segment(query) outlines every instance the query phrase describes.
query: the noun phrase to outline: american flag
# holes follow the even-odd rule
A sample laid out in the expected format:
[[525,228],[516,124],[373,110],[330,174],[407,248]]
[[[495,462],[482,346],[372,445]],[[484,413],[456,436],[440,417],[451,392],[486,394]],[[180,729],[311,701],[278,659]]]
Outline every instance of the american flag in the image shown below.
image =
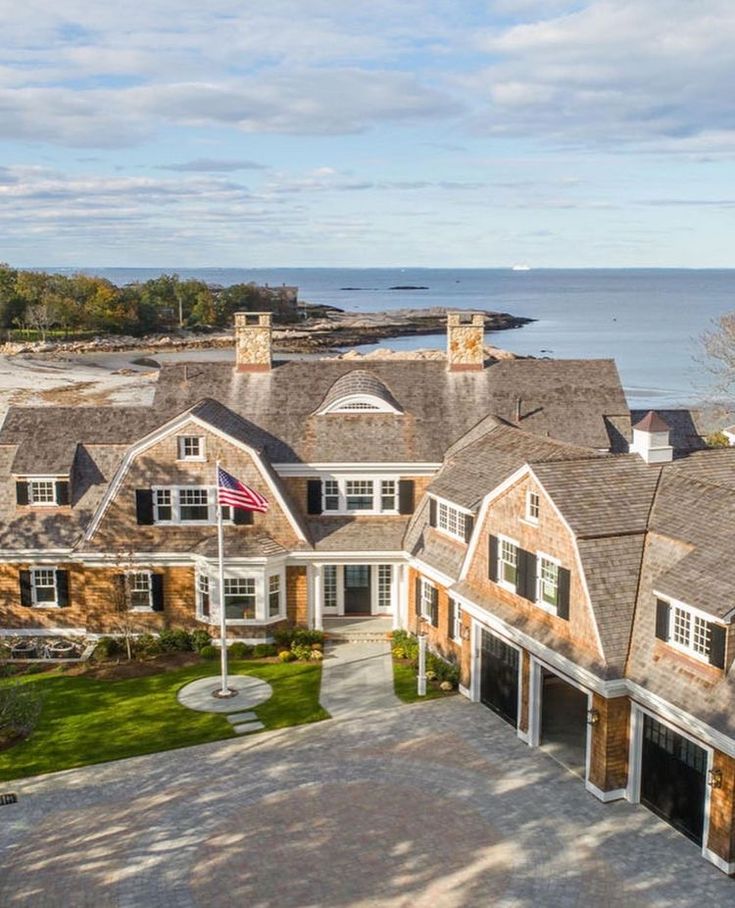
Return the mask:
[[269,507],[269,501],[256,491],[252,490],[222,468],[218,466],[218,492],[220,505],[226,505],[251,511],[257,511],[265,513]]

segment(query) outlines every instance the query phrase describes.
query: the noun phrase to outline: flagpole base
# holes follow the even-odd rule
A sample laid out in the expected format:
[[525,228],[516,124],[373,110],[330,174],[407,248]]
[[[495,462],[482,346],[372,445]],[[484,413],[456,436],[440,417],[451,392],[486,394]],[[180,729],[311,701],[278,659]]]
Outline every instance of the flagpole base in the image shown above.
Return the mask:
[[238,692],[236,689],[230,688],[226,688],[225,690],[219,689],[213,692],[212,691],[212,696],[218,699],[226,699],[231,698],[237,696]]

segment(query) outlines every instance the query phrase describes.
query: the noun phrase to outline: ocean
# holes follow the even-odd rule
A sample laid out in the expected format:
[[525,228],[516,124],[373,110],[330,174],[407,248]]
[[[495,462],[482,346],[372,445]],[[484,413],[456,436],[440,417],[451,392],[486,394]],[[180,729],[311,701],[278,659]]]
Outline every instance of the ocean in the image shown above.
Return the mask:
[[[533,318],[537,321],[521,328],[490,334],[487,341],[520,354],[561,358],[614,358],[632,408],[691,405],[709,399],[710,378],[704,367],[699,338],[718,316],[735,309],[735,270],[614,269],[606,270],[415,269],[358,269],[316,268],[312,269],[114,268],[110,269],[53,269],[62,273],[84,270],[122,284],[176,271],[182,278],[197,278],[223,286],[240,282],[298,285],[300,300],[333,305],[353,312],[441,306],[495,310]],[[393,339],[380,344],[397,350],[444,346],[444,335]],[[427,289],[395,290],[389,288],[408,285]]]

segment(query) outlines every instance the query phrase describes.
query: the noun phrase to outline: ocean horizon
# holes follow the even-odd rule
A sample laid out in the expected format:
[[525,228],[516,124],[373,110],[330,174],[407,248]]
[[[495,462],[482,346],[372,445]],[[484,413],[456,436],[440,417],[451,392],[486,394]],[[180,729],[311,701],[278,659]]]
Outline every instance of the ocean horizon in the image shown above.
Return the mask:
[[[42,269],[67,274],[77,272],[99,275],[119,284],[147,280],[167,272],[224,286],[242,282],[298,285],[301,301],[331,305],[354,313],[437,306],[500,311],[536,320],[521,328],[488,333],[487,342],[522,355],[561,358],[614,358],[632,408],[669,407],[707,403],[711,398],[711,379],[705,368],[700,339],[718,317],[735,309],[735,269],[647,268],[604,269],[598,268],[513,270],[509,268],[478,269],[409,267],[399,268],[77,268],[67,267]],[[393,339],[357,348],[366,351],[379,346],[402,350],[444,346],[444,334]],[[425,288],[409,290],[390,289],[408,286]]]

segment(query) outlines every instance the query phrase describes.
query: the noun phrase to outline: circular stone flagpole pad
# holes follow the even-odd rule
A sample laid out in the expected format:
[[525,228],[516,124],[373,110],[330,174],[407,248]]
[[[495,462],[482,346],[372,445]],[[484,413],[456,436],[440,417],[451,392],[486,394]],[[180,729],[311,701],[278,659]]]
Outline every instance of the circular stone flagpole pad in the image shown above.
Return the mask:
[[234,692],[228,697],[221,697],[221,676],[217,675],[199,679],[188,684],[179,691],[177,697],[179,703],[195,711],[218,713],[238,712],[251,709],[270,699],[273,693],[271,685],[261,679],[243,675],[233,675],[228,678],[229,689]]

